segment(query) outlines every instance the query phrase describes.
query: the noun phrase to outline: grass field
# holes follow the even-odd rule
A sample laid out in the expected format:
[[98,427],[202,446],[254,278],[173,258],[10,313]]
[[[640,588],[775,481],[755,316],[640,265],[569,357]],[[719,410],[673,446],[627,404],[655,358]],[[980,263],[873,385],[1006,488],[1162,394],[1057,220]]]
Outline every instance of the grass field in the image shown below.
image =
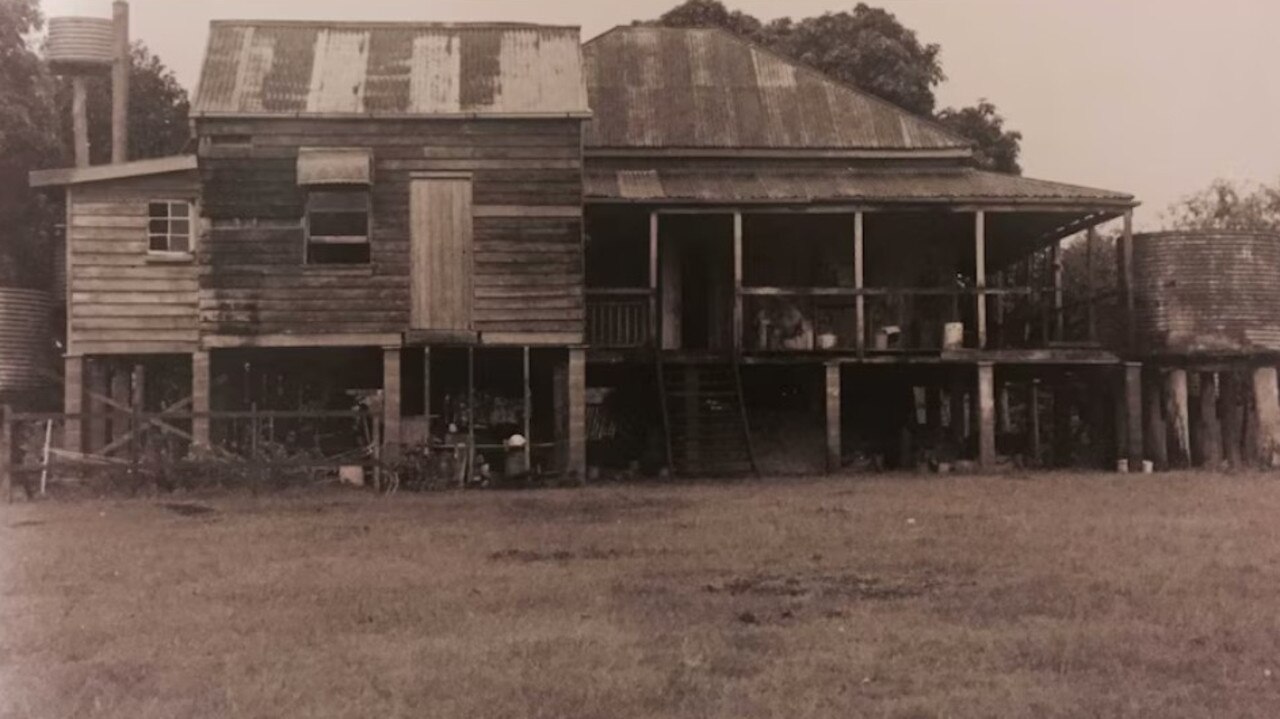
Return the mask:
[[1167,475],[1142,477],[1039,475],[1028,478],[913,478],[849,479],[376,497],[352,493],[198,500],[212,512],[180,513],[164,503],[198,501],[174,498],[0,506],[0,717],[1057,717],[1280,717],[1280,479],[1258,476]]

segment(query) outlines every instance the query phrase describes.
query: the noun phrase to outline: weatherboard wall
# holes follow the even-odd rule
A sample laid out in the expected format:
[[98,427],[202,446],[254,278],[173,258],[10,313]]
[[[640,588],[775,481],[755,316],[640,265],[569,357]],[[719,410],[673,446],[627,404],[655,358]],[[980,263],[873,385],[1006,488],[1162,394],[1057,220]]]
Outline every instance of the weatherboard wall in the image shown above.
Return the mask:
[[[354,120],[308,118],[304,119],[200,120],[198,127],[203,206],[210,230],[200,258],[200,329],[206,335],[244,336],[289,334],[398,333],[410,327],[410,184],[415,173],[462,172],[471,176],[473,201],[473,323],[483,342],[580,342],[583,334],[582,173],[580,119]],[[373,155],[371,261],[368,265],[307,265],[304,261],[304,192],[296,180],[296,157],[301,147],[368,148]]]

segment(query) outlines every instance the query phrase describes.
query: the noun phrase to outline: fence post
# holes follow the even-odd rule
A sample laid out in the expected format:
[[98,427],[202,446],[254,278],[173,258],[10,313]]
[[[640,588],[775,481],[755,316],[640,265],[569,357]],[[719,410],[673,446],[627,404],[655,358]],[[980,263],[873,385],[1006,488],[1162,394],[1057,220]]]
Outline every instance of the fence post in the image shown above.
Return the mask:
[[12,503],[13,499],[12,488],[12,428],[9,405],[0,405],[0,490],[5,496],[7,502]]
[[257,403],[253,402],[250,409],[251,415],[251,432],[249,461],[250,465],[252,493],[255,497],[259,494],[262,475],[262,471],[260,466],[259,447],[260,419],[258,415]]

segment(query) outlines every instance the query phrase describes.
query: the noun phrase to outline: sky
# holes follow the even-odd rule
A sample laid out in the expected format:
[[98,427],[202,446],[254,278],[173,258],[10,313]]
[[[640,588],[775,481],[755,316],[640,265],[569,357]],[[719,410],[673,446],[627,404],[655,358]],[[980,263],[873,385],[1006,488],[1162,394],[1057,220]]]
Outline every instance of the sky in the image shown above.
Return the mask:
[[[984,97],[995,103],[1009,127],[1023,132],[1021,160],[1025,175],[1134,193],[1143,204],[1135,213],[1138,229],[1158,229],[1167,206],[1219,178],[1272,183],[1280,181],[1280,88],[1273,75],[1280,64],[1280,42],[1275,42],[1275,29],[1280,26],[1280,2],[1269,0],[1216,0],[1210,3],[1187,0],[870,0],[869,4],[889,9],[924,42],[939,43],[947,79],[936,90],[940,107],[970,105]],[[519,21],[580,25],[584,41],[616,25],[659,16],[677,0],[219,0],[131,0],[131,31],[175,71],[180,82],[194,93],[210,20],[241,18],[452,21]],[[850,9],[854,0],[726,0],[727,5],[767,20],[783,15],[800,17]],[[110,16],[110,0],[41,0],[47,17],[73,14]]]

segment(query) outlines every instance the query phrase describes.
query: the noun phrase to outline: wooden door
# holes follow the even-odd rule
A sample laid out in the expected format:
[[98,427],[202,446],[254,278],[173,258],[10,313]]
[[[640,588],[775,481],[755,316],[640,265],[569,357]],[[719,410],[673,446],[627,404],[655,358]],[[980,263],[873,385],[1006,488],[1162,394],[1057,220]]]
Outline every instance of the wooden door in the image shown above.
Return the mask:
[[411,254],[411,325],[412,329],[468,331],[472,329],[473,268],[472,263],[472,189],[469,175],[441,175],[416,177],[411,181],[410,202]]

